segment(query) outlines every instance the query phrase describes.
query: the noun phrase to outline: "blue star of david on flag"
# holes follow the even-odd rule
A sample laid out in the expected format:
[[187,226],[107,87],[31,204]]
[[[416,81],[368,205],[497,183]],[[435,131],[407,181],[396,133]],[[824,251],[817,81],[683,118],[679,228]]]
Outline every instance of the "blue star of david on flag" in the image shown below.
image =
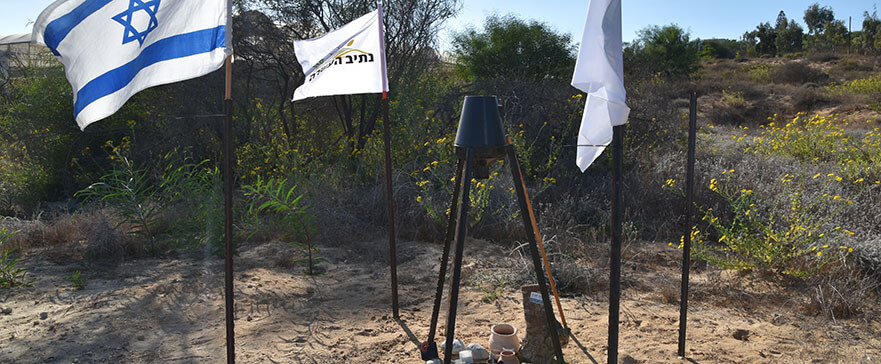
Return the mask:
[[[123,41],[123,45],[137,40],[141,46],[146,39],[147,35],[152,31],[158,27],[158,20],[155,16],[161,0],[130,0],[129,6],[127,10],[113,17],[113,19],[125,27]],[[133,25],[133,21],[135,14],[140,11],[145,12],[149,17],[149,22],[146,30],[140,31]]]

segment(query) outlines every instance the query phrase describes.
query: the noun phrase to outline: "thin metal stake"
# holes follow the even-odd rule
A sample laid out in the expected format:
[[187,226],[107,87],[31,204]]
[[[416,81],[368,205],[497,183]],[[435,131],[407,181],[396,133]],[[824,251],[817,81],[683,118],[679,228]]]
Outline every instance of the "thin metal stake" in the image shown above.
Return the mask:
[[224,121],[223,144],[223,167],[225,211],[225,233],[224,237],[225,273],[225,300],[226,334],[227,364],[235,364],[234,304],[233,267],[233,198],[234,174],[233,164],[234,154],[232,142],[233,134],[233,105],[231,89],[231,75],[232,71],[231,56],[227,56],[226,63],[225,99],[224,103],[226,116]]
[[461,270],[463,258],[464,242],[467,233],[468,219],[468,211],[470,208],[470,185],[472,176],[474,160],[472,148],[465,148],[464,165],[463,167],[464,171],[462,181],[455,181],[462,184],[460,195],[460,203],[458,207],[454,256],[452,267],[448,312],[446,328],[446,341],[444,353],[444,364],[451,364],[452,358],[452,345],[454,338]]
[[686,195],[686,231],[684,237],[684,245],[682,263],[682,272],[680,306],[680,314],[678,346],[678,356],[685,357],[688,297],[690,262],[691,238],[691,234],[693,214],[693,206],[695,182],[696,122],[696,110],[697,106],[696,93],[691,91],[690,98],[690,113],[687,158]]
[[460,198],[460,188],[463,177],[463,172],[464,160],[459,157],[454,183],[454,188],[444,243],[444,248],[440,267],[438,284],[431,319],[429,333],[427,343],[433,345],[435,338],[440,306],[442,301],[443,287],[449,261],[449,256],[456,228],[456,219],[458,208],[458,201]]
[[388,214],[388,226],[389,254],[391,274],[392,295],[393,315],[396,320],[400,317],[399,312],[397,273],[395,215],[395,211],[392,170],[391,166],[390,137],[391,133],[389,111],[389,102],[387,92],[383,92],[382,100],[384,132],[383,134],[384,144],[385,163],[386,185],[386,194]]
[[612,160],[613,166],[612,170],[611,229],[610,278],[610,292],[608,338],[608,364],[616,364],[618,357],[618,337],[620,306],[621,256],[621,244],[623,209],[621,195],[623,175],[623,135],[625,131],[624,125],[613,127]]

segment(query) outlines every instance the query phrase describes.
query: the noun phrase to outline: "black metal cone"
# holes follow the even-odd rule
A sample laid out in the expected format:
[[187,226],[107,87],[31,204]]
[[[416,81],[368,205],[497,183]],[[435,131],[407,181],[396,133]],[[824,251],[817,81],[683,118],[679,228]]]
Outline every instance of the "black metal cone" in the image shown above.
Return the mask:
[[496,96],[466,96],[464,102],[455,142],[455,147],[472,148],[500,147],[507,145],[506,137],[499,112],[498,99]]

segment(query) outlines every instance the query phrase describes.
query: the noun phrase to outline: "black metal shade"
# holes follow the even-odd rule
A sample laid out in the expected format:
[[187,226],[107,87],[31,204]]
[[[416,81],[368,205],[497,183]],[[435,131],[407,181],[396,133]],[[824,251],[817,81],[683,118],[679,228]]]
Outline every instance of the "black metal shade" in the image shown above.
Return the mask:
[[472,150],[474,161],[474,177],[478,179],[485,179],[489,177],[489,164],[495,160],[504,158],[507,145],[507,139],[500,114],[498,98],[494,96],[466,96],[456,136],[455,145],[460,157],[464,157],[466,148]]
[[507,145],[506,138],[499,111],[498,100],[497,96],[466,96],[464,102],[455,142],[455,147],[472,148],[501,147]]

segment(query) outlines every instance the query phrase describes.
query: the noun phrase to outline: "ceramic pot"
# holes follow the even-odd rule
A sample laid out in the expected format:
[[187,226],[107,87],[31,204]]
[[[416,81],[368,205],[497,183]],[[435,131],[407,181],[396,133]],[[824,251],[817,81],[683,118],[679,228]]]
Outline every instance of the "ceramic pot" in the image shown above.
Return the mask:
[[513,325],[507,324],[499,324],[492,327],[492,333],[489,342],[489,349],[491,353],[498,355],[500,354],[503,348],[508,348],[515,353],[519,351],[520,347],[520,340],[517,334],[517,330]]
[[500,358],[498,363],[507,364],[521,364],[515,353],[512,349],[508,348],[504,348],[500,354]]

